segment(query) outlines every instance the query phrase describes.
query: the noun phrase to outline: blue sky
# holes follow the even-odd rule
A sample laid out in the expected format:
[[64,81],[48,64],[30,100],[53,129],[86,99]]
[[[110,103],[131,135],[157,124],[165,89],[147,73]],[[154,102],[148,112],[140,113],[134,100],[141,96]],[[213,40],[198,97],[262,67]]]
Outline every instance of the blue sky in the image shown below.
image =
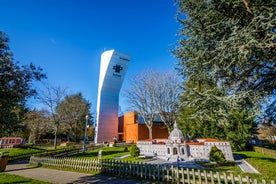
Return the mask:
[[[0,30],[5,32],[10,38],[9,45],[16,61],[23,65],[31,62],[37,66],[41,66],[47,74],[48,80],[51,85],[58,86],[67,87],[69,92],[74,93],[81,92],[86,99],[92,103],[92,111],[95,112],[100,62],[100,55],[105,50],[114,49],[130,55],[131,59],[122,89],[126,88],[130,79],[135,75],[144,70],[150,68],[161,70],[173,70],[177,61],[170,52],[175,47],[177,39],[176,34],[179,29],[179,23],[175,20],[176,9],[173,0],[0,0]],[[121,101],[122,110],[127,111],[125,104]]]

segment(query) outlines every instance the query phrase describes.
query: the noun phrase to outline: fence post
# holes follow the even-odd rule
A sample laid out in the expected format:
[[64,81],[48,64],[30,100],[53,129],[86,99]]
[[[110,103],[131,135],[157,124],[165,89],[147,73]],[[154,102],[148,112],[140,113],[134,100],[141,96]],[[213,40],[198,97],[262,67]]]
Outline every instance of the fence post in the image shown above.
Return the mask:
[[148,178],[149,180],[153,179],[152,175],[153,175],[152,169],[152,165],[150,163],[148,166]]
[[210,171],[211,183],[214,184],[214,176],[212,171]]
[[171,175],[170,179],[171,177],[172,180],[172,184],[175,180],[174,172],[174,168],[173,165],[171,165],[170,169],[171,173],[170,171]]
[[240,175],[238,175],[238,182],[241,184],[242,184],[242,179]]
[[113,173],[117,175],[118,173],[118,160],[113,160]]
[[158,163],[157,168],[157,180],[159,183],[160,179],[160,165]]
[[218,184],[222,183],[221,182],[220,176],[219,172],[216,172],[217,177],[218,181]]
[[139,162],[135,162],[135,167],[136,167],[134,175],[134,177],[139,177]]
[[196,170],[192,169],[193,181],[193,183],[196,183],[195,175],[195,171]]
[[198,173],[199,183],[201,184],[202,183],[201,172],[198,168]]
[[177,165],[176,170],[176,174],[177,184],[181,183],[180,182],[179,171],[179,167]]
[[165,166],[163,166],[162,169],[162,181],[165,181],[165,174],[166,170],[165,172]]
[[208,179],[206,170],[204,170],[204,172],[205,184],[209,183],[208,182]]
[[126,161],[123,165],[123,170],[125,177],[127,174],[127,169],[128,161]]
[[117,163],[118,167],[118,175],[121,176],[121,163],[120,159]]
[[247,176],[246,175],[246,180],[247,184],[248,184],[252,183],[250,182],[250,178]]
[[143,178],[143,163],[141,163],[140,166],[140,178]]
[[146,163],[144,164],[143,165],[143,169],[142,167],[143,171],[144,172],[142,172],[144,176],[143,177],[145,180],[147,177],[147,163]]
[[255,184],[259,184],[258,183],[257,179],[254,179],[253,183]]
[[181,175],[182,179],[181,177],[182,181],[180,181],[184,184],[185,184],[184,170],[183,166],[182,168],[181,166]]
[[187,173],[188,184],[190,184],[190,170],[188,168],[186,169]]
[[225,172],[223,173],[224,179],[224,183],[227,184],[228,184],[228,181],[226,173]]
[[235,184],[235,179],[232,173],[230,175],[230,179],[232,184]]

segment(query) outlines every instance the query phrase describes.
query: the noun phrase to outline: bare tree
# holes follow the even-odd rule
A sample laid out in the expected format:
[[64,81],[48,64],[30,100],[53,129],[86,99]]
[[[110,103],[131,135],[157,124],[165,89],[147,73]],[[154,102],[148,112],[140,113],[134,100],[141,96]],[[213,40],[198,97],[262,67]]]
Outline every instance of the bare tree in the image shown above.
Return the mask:
[[141,73],[135,77],[131,80],[131,85],[125,92],[125,96],[129,104],[130,108],[134,109],[141,116],[149,130],[149,139],[152,139],[152,128],[153,122],[155,118],[155,97],[156,89],[153,84],[154,82],[154,78],[150,76],[152,76],[154,71],[148,70]]
[[179,93],[179,81],[176,74],[172,72],[165,72],[155,71],[148,69],[139,74],[131,80],[131,84],[129,88],[125,90],[125,96],[127,100],[129,105],[133,110],[137,111],[144,121],[149,130],[149,139],[152,139],[152,127],[157,115],[158,114],[168,129],[172,127],[175,120],[175,116],[177,109]]
[[45,84],[45,91],[40,93],[40,94],[38,97],[41,102],[42,103],[46,106],[50,113],[50,116],[51,120],[54,130],[54,149],[58,148],[57,147],[57,138],[59,134],[59,132],[61,121],[61,117],[59,113],[57,113],[57,106],[58,108],[66,95],[66,88],[63,88],[59,86],[55,87],[48,85],[50,84]]
[[25,114],[24,116],[23,125],[27,126],[27,127],[29,134],[29,138],[28,142],[36,144],[36,142],[40,140],[41,135],[46,134],[49,129],[48,117],[49,117],[48,111],[45,109],[43,109],[38,111],[36,110],[30,111]]
[[271,143],[273,143],[275,140],[274,136],[276,135],[276,127],[271,121],[267,120],[265,120],[262,125],[258,128],[258,132],[262,138],[266,139]]
[[155,84],[157,89],[156,92],[156,98],[155,96],[156,105],[155,107],[158,114],[161,119],[164,123],[168,129],[169,132],[173,127],[174,123],[176,120],[176,114],[178,109],[179,101],[180,96],[183,91],[181,87],[180,86],[180,80],[176,73],[177,72],[170,71],[168,72],[156,72],[154,78],[156,78]]

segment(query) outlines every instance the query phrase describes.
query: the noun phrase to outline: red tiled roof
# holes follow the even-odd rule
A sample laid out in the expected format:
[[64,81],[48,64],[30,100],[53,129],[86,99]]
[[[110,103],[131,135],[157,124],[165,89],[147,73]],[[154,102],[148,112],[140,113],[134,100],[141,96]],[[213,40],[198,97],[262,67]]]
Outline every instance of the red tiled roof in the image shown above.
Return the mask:
[[204,142],[186,142],[187,145],[204,145]]
[[195,140],[202,140],[204,142],[228,142],[225,140],[220,140],[213,138],[198,138]]

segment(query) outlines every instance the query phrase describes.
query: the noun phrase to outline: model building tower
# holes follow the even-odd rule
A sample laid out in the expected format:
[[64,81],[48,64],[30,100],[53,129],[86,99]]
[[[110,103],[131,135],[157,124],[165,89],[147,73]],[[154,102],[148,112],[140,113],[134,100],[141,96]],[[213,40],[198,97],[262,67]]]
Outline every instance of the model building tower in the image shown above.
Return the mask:
[[102,53],[101,58],[99,80],[98,89],[97,108],[95,136],[95,143],[102,143],[108,141],[112,141],[115,136],[118,137],[118,120],[119,98],[119,93],[127,70],[130,59],[130,56],[113,50],[109,50]]

